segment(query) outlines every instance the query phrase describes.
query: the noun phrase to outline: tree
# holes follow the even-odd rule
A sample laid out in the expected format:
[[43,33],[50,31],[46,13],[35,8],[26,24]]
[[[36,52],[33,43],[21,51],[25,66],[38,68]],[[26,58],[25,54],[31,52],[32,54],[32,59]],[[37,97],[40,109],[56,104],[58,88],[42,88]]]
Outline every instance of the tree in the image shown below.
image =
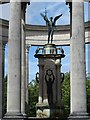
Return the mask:
[[28,103],[29,107],[28,116],[34,117],[33,116],[35,117],[36,115],[36,104],[38,101],[38,83],[34,80],[32,80],[29,84],[29,88],[28,86],[29,90],[28,88],[29,96],[28,98],[29,104]]
[[[36,80],[32,80],[29,84],[28,90],[29,94],[28,101],[29,99],[29,103],[28,105],[29,109],[27,115],[30,116],[36,116],[36,105],[38,101],[38,82],[37,84]],[[68,117],[70,113],[70,73],[65,73],[65,78],[62,84],[62,98],[64,109],[64,117]],[[87,112],[90,113],[90,80],[86,80],[86,85],[87,99]],[[4,107],[4,115],[6,112],[7,96],[7,75],[4,80],[4,105],[3,103]]]
[[[70,113],[70,73],[65,73],[65,78],[63,83],[62,84],[62,99],[64,106],[64,115],[68,117]],[[87,111],[90,115],[90,80],[86,80],[86,87],[87,101]]]
[[86,82],[86,86],[87,98],[87,111],[90,115],[90,80],[87,80]]
[[68,117],[70,112],[70,73],[65,73],[65,78],[62,84],[62,100],[64,108],[64,117]]

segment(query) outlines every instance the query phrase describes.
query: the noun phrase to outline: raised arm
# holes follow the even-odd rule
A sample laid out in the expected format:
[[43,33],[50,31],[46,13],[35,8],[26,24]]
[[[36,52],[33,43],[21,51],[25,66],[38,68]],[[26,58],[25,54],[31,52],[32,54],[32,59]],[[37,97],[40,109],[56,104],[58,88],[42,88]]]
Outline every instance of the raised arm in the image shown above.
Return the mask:
[[54,26],[56,22],[56,21],[63,15],[61,14],[57,16],[54,18]]
[[46,15],[43,15],[41,12],[40,14],[46,22],[47,24],[49,21]]

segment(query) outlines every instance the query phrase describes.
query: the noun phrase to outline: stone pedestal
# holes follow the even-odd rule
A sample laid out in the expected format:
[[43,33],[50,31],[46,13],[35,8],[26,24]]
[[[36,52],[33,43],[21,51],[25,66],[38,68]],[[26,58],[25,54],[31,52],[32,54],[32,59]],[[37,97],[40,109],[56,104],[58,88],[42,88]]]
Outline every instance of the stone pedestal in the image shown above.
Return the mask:
[[41,52],[37,50],[35,50],[39,52],[35,54],[35,57],[38,58],[39,66],[39,97],[38,102],[36,106],[37,111],[36,112],[37,117],[45,118],[48,117],[60,117],[62,114],[63,109],[62,111],[61,93],[61,88],[60,90],[61,82],[60,75],[61,71],[60,70],[61,62],[61,58],[63,58],[65,56],[63,52],[62,54],[62,49],[57,49],[55,45],[53,44],[49,44],[45,45],[42,49],[38,49],[42,51]]

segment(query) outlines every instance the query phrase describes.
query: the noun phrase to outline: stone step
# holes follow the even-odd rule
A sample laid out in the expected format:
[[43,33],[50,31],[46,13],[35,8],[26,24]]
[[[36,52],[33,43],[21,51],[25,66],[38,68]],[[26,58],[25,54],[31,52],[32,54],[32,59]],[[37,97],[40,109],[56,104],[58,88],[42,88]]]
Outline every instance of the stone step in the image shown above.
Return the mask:
[[8,118],[10,119],[0,119],[1,120],[67,120],[67,118],[59,118],[61,117],[53,118],[41,118],[31,117],[27,117],[29,118],[20,119],[16,118],[18,119],[14,118],[16,119],[12,118],[14,119],[10,118],[12,119]]
[[67,118],[59,118],[61,117],[53,118],[41,118],[31,117],[27,119],[30,120],[67,120]]

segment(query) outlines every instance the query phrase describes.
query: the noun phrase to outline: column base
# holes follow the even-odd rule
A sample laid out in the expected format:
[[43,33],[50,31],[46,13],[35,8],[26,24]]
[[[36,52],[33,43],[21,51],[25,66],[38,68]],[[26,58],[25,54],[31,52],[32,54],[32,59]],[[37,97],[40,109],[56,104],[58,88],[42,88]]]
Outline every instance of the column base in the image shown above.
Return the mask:
[[90,120],[90,117],[88,113],[84,113],[80,112],[79,113],[75,113],[69,114],[71,115],[67,118],[70,120]]
[[27,114],[25,113],[21,113],[25,119],[27,116]]
[[13,120],[24,120],[25,117],[26,119],[26,116],[21,113],[18,113],[14,112],[16,113],[12,112],[7,112],[4,117],[4,119],[9,120],[10,119],[11,120],[15,119]]

